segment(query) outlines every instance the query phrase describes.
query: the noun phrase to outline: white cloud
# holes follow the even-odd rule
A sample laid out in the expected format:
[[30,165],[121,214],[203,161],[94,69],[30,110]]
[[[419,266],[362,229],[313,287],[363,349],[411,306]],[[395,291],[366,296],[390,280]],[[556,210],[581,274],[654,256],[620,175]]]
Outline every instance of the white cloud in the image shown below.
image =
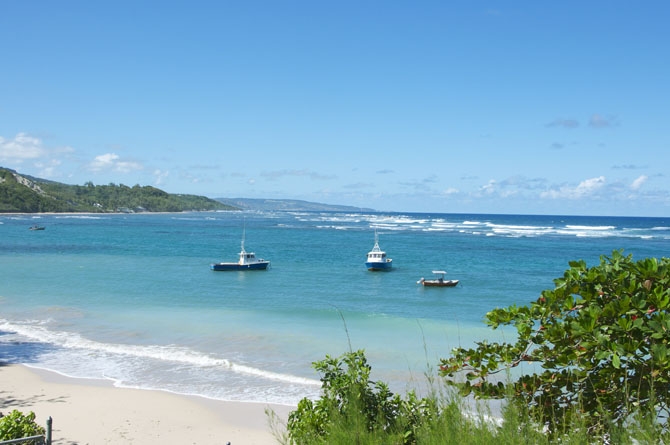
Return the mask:
[[[22,173],[27,173],[36,174],[40,177],[54,179],[63,175],[58,170],[62,168],[63,162],[68,160],[75,151],[72,147],[67,146],[57,147],[44,147],[41,139],[30,135],[26,133],[21,132],[11,139],[6,139],[0,136],[0,163],[10,168],[22,169]],[[37,171],[29,171],[31,167],[37,169]]]
[[36,159],[45,155],[46,151],[42,146],[42,141],[25,133],[19,133],[12,139],[5,139],[0,136],[0,161],[13,163],[20,163],[26,160],[32,159]]
[[602,188],[606,183],[606,179],[603,175],[598,177],[587,179],[579,183],[576,187],[564,186],[557,189],[549,190],[541,193],[541,197],[558,199],[562,198],[573,199],[577,199],[592,195]]
[[588,195],[592,194],[595,190],[599,189],[605,185],[606,181],[605,176],[600,176],[598,177],[585,180],[580,183],[575,190],[577,196],[579,197]]
[[164,179],[168,177],[169,173],[168,171],[162,171],[158,169],[156,170],[155,170],[153,174],[155,179],[154,180],[154,184],[158,186],[162,184]]
[[89,164],[88,168],[93,171],[99,171],[112,168],[114,162],[120,157],[113,153],[109,153],[102,155],[96,156],[94,160]]
[[88,165],[88,169],[94,172],[109,170],[124,173],[128,173],[135,170],[142,170],[143,166],[138,162],[121,160],[119,156],[114,153],[107,153],[95,157],[93,161]]
[[58,176],[56,169],[60,166],[62,162],[57,159],[53,159],[47,162],[39,162],[35,163],[35,166],[40,169],[38,175],[43,178],[53,178]]
[[496,181],[492,179],[493,180],[489,180],[489,181],[486,185],[482,186],[480,190],[487,194],[491,194],[495,192],[497,187],[497,185]]
[[640,189],[644,183],[648,180],[648,176],[646,175],[642,175],[640,176],[631,183],[631,189],[636,191]]

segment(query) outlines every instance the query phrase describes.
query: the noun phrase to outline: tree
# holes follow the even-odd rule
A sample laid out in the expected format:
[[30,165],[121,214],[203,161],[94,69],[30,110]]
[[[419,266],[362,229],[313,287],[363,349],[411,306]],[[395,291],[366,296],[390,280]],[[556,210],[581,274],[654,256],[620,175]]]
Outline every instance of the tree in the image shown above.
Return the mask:
[[[599,265],[589,268],[584,261],[572,261],[563,277],[555,280],[555,289],[543,291],[538,299],[527,306],[493,310],[486,315],[486,322],[494,329],[504,325],[515,326],[518,335],[515,343],[498,343],[478,342],[476,348],[455,348],[451,357],[440,361],[440,373],[464,395],[472,394],[484,398],[509,398],[510,402],[526,407],[530,415],[551,431],[556,431],[579,416],[590,431],[601,434],[608,433],[612,427],[623,427],[638,414],[653,414],[654,427],[667,434],[670,397],[670,352],[668,344],[670,337],[670,259],[649,258],[634,262],[631,255],[624,256],[622,251],[614,251],[611,257],[601,256]],[[510,371],[505,378],[499,374],[523,362],[536,362],[543,371],[521,374],[514,380]]]

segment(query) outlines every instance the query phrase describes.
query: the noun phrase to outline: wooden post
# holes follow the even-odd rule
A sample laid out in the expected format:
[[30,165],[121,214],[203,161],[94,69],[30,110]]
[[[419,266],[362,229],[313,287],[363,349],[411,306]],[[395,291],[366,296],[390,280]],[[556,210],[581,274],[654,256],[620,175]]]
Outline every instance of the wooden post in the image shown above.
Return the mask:
[[45,440],[45,445],[52,445],[52,418],[50,415],[47,420],[47,424]]

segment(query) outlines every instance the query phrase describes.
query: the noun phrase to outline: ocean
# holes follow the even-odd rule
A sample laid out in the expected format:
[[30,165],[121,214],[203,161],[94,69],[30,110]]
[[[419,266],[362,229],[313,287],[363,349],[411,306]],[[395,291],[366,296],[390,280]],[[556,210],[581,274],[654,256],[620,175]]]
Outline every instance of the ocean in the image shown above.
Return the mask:
[[[22,363],[77,378],[110,380],[117,386],[162,390],[228,401],[245,401],[295,405],[304,397],[317,397],[320,389],[319,376],[312,367],[313,361],[364,348],[374,379],[388,382],[396,393],[419,387],[436,372],[439,358],[448,356],[452,348],[487,339],[513,339],[514,330],[490,330],[483,322],[486,313],[494,308],[528,304],[563,274],[572,259],[597,265],[600,257],[620,248],[635,259],[667,257],[670,252],[670,218],[390,213],[251,212],[247,211],[164,214],[0,215],[0,362]],[[211,262],[236,261],[244,231],[246,250],[272,262],[268,271],[216,272],[209,270]],[[366,253],[373,247],[376,230],[381,247],[394,262],[390,272],[368,272],[365,267]],[[447,270],[447,278],[461,280],[455,288],[423,288],[416,281],[433,276],[431,270]],[[34,224],[44,225],[44,231],[28,230]]]

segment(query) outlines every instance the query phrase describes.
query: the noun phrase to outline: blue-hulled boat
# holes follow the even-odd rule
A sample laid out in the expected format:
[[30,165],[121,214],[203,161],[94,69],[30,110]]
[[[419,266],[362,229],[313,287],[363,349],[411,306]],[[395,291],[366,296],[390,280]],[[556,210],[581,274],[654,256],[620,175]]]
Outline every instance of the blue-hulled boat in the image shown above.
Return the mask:
[[367,253],[367,260],[365,264],[367,269],[370,271],[386,271],[392,269],[392,259],[388,258],[386,252],[381,250],[379,246],[377,233],[375,230],[375,243],[373,249]]
[[210,266],[211,270],[216,271],[235,271],[258,270],[266,270],[271,261],[262,259],[256,258],[255,253],[251,252],[246,252],[244,246],[244,231],[241,244],[241,250],[239,254],[239,258],[237,262],[228,262],[212,263]]

